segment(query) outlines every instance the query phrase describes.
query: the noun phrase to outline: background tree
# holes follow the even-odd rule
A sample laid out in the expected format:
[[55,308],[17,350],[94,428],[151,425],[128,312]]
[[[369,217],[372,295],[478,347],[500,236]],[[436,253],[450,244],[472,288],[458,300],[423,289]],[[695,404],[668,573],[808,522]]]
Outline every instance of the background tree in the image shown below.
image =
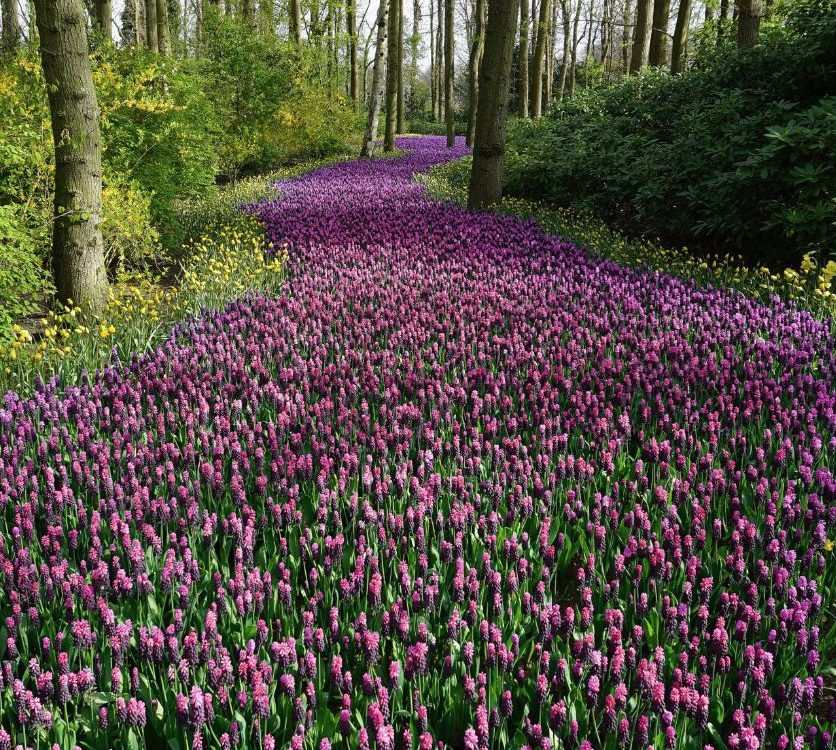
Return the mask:
[[390,4],[388,24],[388,42],[386,86],[386,103],[384,145],[384,151],[390,152],[394,149],[395,136],[397,127],[398,72],[399,64],[398,36],[399,26],[399,11],[402,0],[390,0]]
[[84,5],[80,0],[36,0],[36,14],[41,46],[41,59],[49,99],[55,155],[55,185],[52,266],[59,300],[88,306],[94,314],[103,308],[108,298],[108,285],[101,230],[102,176],[99,111],[89,58]]
[[758,43],[761,19],[764,15],[763,0],[738,0],[737,4],[738,14],[737,42],[739,47],[744,47],[753,46]]
[[671,72],[675,74],[680,73],[685,69],[688,34],[690,22],[690,18],[693,0],[680,0],[673,38],[671,57]]
[[669,20],[670,0],[654,0],[653,6],[652,25],[648,60],[649,66],[661,67],[665,66],[667,62],[667,32]]
[[0,22],[2,22],[2,31],[0,34],[0,51],[5,52],[15,51],[20,42],[21,34],[17,6],[17,0],[0,0]]
[[361,157],[367,158],[372,155],[377,132],[381,105],[384,91],[387,50],[387,42],[389,7],[387,0],[380,0],[376,23],[376,45],[371,87],[366,125],[361,152]]
[[651,4],[652,0],[637,0],[635,24],[633,32],[632,51],[629,69],[630,73],[635,74],[640,72],[645,65],[647,60],[647,50],[649,42]]
[[436,0],[436,18],[437,22],[436,31],[436,87],[437,95],[436,99],[437,111],[434,115],[437,120],[442,119],[444,98],[443,89],[444,74],[443,49],[444,9],[443,0]]
[[145,16],[146,38],[146,43],[149,50],[154,53],[159,53],[159,44],[157,12],[157,0],[145,0]]
[[447,146],[451,148],[455,145],[454,78],[455,71],[454,64],[455,41],[454,32],[454,0],[445,0],[444,27],[445,25],[444,44],[445,51],[444,56],[445,84],[444,89],[444,101],[447,141]]
[[404,83],[404,0],[398,0],[398,12],[397,49],[398,54],[397,63],[397,106],[396,129],[397,133],[403,133],[405,129]]
[[156,0],[158,48],[160,53],[167,56],[171,54],[172,50],[172,46],[169,19],[168,4],[167,0]]
[[546,50],[546,43],[549,31],[549,20],[551,0],[540,0],[539,14],[534,55],[531,74],[531,98],[530,109],[531,117],[535,119],[540,117],[542,110],[543,80],[543,73]]
[[474,16],[474,32],[469,59],[469,92],[468,103],[469,107],[468,120],[468,128],[466,141],[468,146],[472,146],[475,132],[478,106],[478,77],[484,49],[484,38],[486,19],[486,0],[476,0],[476,4]]
[[302,27],[301,6],[301,0],[289,0],[289,33],[290,39],[301,52],[302,45],[302,36],[301,31]]
[[95,0],[94,6],[95,20],[96,30],[108,41],[112,41],[112,9],[110,0]]
[[520,7],[519,50],[517,97],[518,101],[518,115],[522,118],[528,118],[529,114],[529,43],[530,13],[530,0],[521,0]]
[[488,11],[485,47],[480,74],[476,129],[468,199],[469,207],[479,209],[493,204],[501,197],[506,135],[506,123],[517,18],[519,11],[519,0],[488,0]]
[[357,53],[356,0],[346,0],[346,22],[348,38],[347,52],[349,60],[349,94],[352,100],[355,111],[359,111],[359,96],[360,98]]

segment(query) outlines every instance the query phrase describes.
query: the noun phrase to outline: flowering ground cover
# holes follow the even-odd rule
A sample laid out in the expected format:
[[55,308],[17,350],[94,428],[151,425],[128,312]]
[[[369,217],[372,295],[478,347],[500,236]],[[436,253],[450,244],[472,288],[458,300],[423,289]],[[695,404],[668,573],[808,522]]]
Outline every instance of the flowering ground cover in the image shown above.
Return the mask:
[[0,611],[4,616],[0,653],[0,747],[317,748],[583,748],[777,750],[829,747],[833,742],[834,590],[836,363],[832,325],[778,302],[768,308],[742,295],[596,260],[525,221],[428,200],[411,176],[465,151],[448,151],[440,138],[401,141],[411,154],[401,159],[339,164],[281,184],[281,199],[255,207],[274,247],[288,250],[287,279],[280,297],[250,296],[177,327],[155,353],[115,366],[64,392],[51,383],[26,401],[9,392],[0,411]]

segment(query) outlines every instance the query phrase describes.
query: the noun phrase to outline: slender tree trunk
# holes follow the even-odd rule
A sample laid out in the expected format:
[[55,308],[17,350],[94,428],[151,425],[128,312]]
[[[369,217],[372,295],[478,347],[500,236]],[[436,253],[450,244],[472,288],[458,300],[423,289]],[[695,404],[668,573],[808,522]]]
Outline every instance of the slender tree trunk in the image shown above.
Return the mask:
[[685,69],[688,35],[689,26],[693,0],[680,0],[673,38],[671,57],[671,72],[675,74],[683,72]]
[[648,61],[649,65],[653,67],[661,67],[666,65],[667,61],[667,32],[669,20],[670,0],[654,0],[653,6],[652,27],[650,38],[649,56]]
[[651,0],[637,0],[635,25],[634,30],[632,46],[632,55],[629,70],[631,74],[637,74],[644,68],[647,60],[647,51],[650,35],[650,28]]
[[0,37],[0,52],[11,52],[17,49],[20,43],[21,37],[21,30],[18,15],[17,0],[1,0],[0,5],[0,20],[2,23],[2,34]]
[[485,47],[479,82],[479,98],[473,160],[470,179],[468,205],[472,208],[481,209],[494,203],[501,197],[506,135],[506,125],[517,17],[519,13],[519,0],[488,0],[488,12]]
[[405,129],[404,88],[404,8],[403,6],[404,0],[398,0],[398,29],[397,48],[398,52],[397,75],[397,134],[403,133]]
[[443,45],[444,11],[443,0],[437,0],[436,9],[437,26],[436,27],[436,79],[437,101],[437,112],[436,119],[441,120],[443,116],[443,103],[444,99],[443,88],[444,73],[443,50]]
[[551,0],[549,33],[545,66],[545,100],[544,107],[547,108],[553,100],[554,78],[554,71],[556,52],[558,24],[559,17],[558,8],[558,4],[555,0]]
[[520,7],[519,52],[518,70],[519,76],[517,95],[518,101],[518,113],[521,118],[529,118],[529,43],[530,13],[530,0],[521,0]]
[[454,0],[445,0],[445,88],[445,113],[448,149],[455,146],[454,76],[454,52],[455,48],[454,35]]
[[436,71],[437,61],[435,51],[435,4],[434,0],[430,0],[429,5],[430,19],[430,41],[429,45],[430,49],[430,93],[431,115],[434,119],[436,115],[437,94],[436,77]]
[[148,49],[154,53],[159,53],[158,21],[157,16],[157,0],[145,0],[145,9],[146,37]]
[[355,112],[359,112],[359,100],[360,96],[359,87],[357,36],[356,19],[356,0],[346,0],[346,21],[348,37],[349,79],[349,91],[353,104]]
[[377,134],[381,105],[384,91],[387,50],[387,42],[389,7],[387,0],[380,0],[376,23],[377,30],[375,54],[367,120],[361,153],[361,157],[368,158],[372,155]]
[[626,75],[629,69],[629,65],[632,57],[629,29],[632,21],[631,6],[631,0],[624,0],[624,5],[622,23],[622,63],[623,71]]
[[413,115],[417,111],[418,103],[418,86],[420,54],[422,9],[421,6],[421,0],[413,0],[413,21],[412,34],[410,40],[410,71],[409,75],[410,97],[410,104]]
[[36,15],[41,45],[41,60],[49,99],[55,154],[55,208],[52,262],[59,301],[90,307],[93,313],[101,312],[108,298],[108,286],[101,229],[102,178],[99,111],[89,58],[84,5],[81,0],[36,0]]
[[474,24],[474,35],[469,58],[469,109],[468,118],[467,145],[473,147],[478,107],[478,78],[484,50],[486,17],[486,0],[476,0],[476,4]]
[[610,29],[610,12],[611,7],[610,0],[603,0],[601,27],[601,62],[606,71],[608,62],[611,40]]
[[290,40],[300,52],[302,48],[302,38],[301,31],[302,27],[301,14],[301,0],[289,0],[289,32]]
[[576,80],[577,57],[578,45],[578,26],[583,4],[583,0],[578,0],[573,21],[571,56],[571,64],[567,86],[568,95],[573,96]]
[[568,70],[570,62],[571,21],[569,0],[561,0],[561,8],[563,31],[563,55],[560,72],[558,98],[562,101],[565,95]]
[[720,4],[717,31],[717,36],[718,42],[722,39],[728,19],[729,13],[729,0],[721,0]]
[[167,0],[156,0],[158,39],[159,52],[166,56],[170,55],[172,51]]
[[536,41],[531,78],[531,105],[530,110],[532,118],[537,119],[541,116],[542,108],[543,76],[543,68],[545,59],[546,43],[548,32],[551,0],[540,0],[540,6]]
[[106,41],[112,41],[112,9],[110,0],[95,0],[94,8],[95,12],[95,20],[96,28]]
[[265,35],[271,35],[275,33],[275,23],[274,0],[259,0],[258,8],[259,12],[259,22],[261,33]]
[[393,151],[397,126],[398,55],[397,37],[399,24],[398,17],[398,6],[402,0],[390,0],[390,4],[388,24],[388,42],[386,88],[386,101],[384,151]]
[[148,43],[147,34],[145,12],[145,0],[134,0],[135,8],[135,23],[136,45],[142,47],[147,47]]
[[761,19],[764,14],[764,9],[762,0],[739,0],[738,5],[738,14],[737,43],[739,48],[754,46],[758,43]]
[[240,7],[242,20],[248,24],[252,24],[254,13],[253,0],[241,0]]

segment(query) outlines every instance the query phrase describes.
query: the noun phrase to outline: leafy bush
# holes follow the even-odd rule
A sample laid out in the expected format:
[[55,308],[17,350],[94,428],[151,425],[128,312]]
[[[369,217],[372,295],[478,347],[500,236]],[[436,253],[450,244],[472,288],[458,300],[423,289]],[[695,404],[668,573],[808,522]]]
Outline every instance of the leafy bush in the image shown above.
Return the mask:
[[836,106],[831,85],[836,68],[836,17],[819,2],[804,0],[786,18],[781,31],[772,31],[764,44],[744,51],[722,46],[700,56],[692,70],[678,77],[653,70],[600,87],[584,90],[554,107],[547,118],[535,123],[517,122],[511,128],[506,180],[509,194],[587,210],[632,234],[661,238],[664,243],[723,253],[742,253],[749,259],[782,265],[799,263],[805,252],[824,252],[833,241],[836,218],[836,167],[831,156],[836,150]]

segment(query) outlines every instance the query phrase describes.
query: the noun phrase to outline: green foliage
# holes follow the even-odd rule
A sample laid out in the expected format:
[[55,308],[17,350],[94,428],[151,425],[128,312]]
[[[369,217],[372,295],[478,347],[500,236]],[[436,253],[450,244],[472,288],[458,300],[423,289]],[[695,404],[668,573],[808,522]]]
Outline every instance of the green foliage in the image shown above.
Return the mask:
[[780,265],[797,264],[807,252],[823,254],[833,241],[836,212],[836,167],[832,158],[836,145],[832,82],[836,67],[836,17],[821,0],[803,0],[764,33],[764,44],[742,51],[725,44],[703,47],[692,70],[677,77],[655,70],[596,88],[585,89],[554,107],[547,117],[536,123],[516,123],[512,126],[505,182],[509,193],[588,211],[631,234],[662,238],[668,245],[685,245],[705,252],[742,253],[750,259]]
[[[446,124],[445,120],[428,119],[419,118],[409,119],[407,129],[410,134],[421,135],[437,135],[441,136],[446,135]],[[467,131],[467,112],[456,112],[454,119],[454,127],[456,135],[465,135]]]

